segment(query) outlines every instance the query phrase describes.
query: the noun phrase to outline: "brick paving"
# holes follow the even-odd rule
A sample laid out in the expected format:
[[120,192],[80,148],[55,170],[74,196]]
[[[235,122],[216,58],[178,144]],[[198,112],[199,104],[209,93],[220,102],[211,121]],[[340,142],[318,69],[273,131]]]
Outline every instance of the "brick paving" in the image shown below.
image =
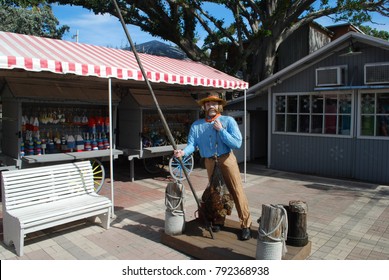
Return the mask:
[[[247,194],[254,223],[258,227],[257,220],[261,215],[262,204],[281,204],[286,205],[292,200],[304,200],[308,206],[307,223],[309,240],[313,243],[309,260],[389,260],[389,185],[378,185],[347,180],[341,180],[270,170],[259,164],[248,164],[244,185]],[[115,215],[109,230],[84,220],[64,225],[27,235],[24,248],[25,254],[21,257],[16,256],[13,248],[0,243],[0,260],[7,260],[152,260],[188,260],[190,257],[160,243],[160,233],[164,230],[165,209],[165,190],[167,183],[171,181],[167,173],[156,176],[145,174],[138,161],[135,171],[135,181],[131,183],[129,173],[129,162],[121,159],[115,161],[114,185],[115,191],[114,195]],[[191,181],[199,198],[207,183],[206,171],[198,166],[191,174]],[[188,185],[184,182],[186,192],[185,201],[185,220],[195,219],[197,206]],[[110,183],[108,178],[101,193],[110,197]],[[238,220],[235,209],[229,219]],[[2,224],[0,230],[2,240]]]

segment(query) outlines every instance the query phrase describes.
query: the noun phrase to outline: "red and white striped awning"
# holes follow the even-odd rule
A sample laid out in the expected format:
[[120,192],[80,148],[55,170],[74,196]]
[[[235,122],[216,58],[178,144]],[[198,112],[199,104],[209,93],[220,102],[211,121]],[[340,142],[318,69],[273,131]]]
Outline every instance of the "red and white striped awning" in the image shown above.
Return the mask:
[[[74,74],[82,76],[95,76],[105,78],[113,78],[140,81],[144,80],[141,72],[133,53],[129,51],[72,42],[6,32],[0,32],[0,69],[23,69],[29,71],[47,71],[60,74]],[[149,82],[210,87],[224,89],[248,89],[248,83],[237,78],[233,77],[213,68],[200,63],[186,60],[180,60],[140,53],[139,56],[148,78]]]

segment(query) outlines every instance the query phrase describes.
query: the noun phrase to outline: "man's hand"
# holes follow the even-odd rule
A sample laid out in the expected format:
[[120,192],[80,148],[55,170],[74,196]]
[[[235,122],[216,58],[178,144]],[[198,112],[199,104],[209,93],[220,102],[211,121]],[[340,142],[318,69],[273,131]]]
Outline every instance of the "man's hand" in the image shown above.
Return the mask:
[[218,131],[220,131],[223,127],[221,123],[217,118],[214,122],[213,126],[215,130],[216,129]]
[[174,150],[174,157],[179,158],[184,156],[185,154],[186,153],[182,150]]

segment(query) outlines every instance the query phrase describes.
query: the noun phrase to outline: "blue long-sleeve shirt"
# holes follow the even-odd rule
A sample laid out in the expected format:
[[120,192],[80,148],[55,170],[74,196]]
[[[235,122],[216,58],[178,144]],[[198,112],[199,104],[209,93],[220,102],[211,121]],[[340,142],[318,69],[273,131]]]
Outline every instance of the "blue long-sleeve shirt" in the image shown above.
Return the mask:
[[205,119],[199,119],[192,124],[188,137],[187,145],[184,149],[185,155],[188,155],[192,153],[198,148],[200,152],[200,156],[206,158],[214,156],[215,153],[219,156],[230,152],[231,150],[240,148],[242,143],[242,136],[237,123],[233,117],[223,115],[218,118],[224,128],[219,131],[213,128],[213,122],[206,122]]

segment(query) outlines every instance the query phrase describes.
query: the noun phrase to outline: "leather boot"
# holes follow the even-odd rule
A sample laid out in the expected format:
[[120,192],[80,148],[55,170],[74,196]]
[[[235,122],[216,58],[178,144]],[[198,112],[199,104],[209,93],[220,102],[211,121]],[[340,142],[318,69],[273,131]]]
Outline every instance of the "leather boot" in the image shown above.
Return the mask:
[[243,228],[241,234],[241,240],[243,240],[243,241],[251,239],[252,235],[251,237],[251,232],[250,228]]

